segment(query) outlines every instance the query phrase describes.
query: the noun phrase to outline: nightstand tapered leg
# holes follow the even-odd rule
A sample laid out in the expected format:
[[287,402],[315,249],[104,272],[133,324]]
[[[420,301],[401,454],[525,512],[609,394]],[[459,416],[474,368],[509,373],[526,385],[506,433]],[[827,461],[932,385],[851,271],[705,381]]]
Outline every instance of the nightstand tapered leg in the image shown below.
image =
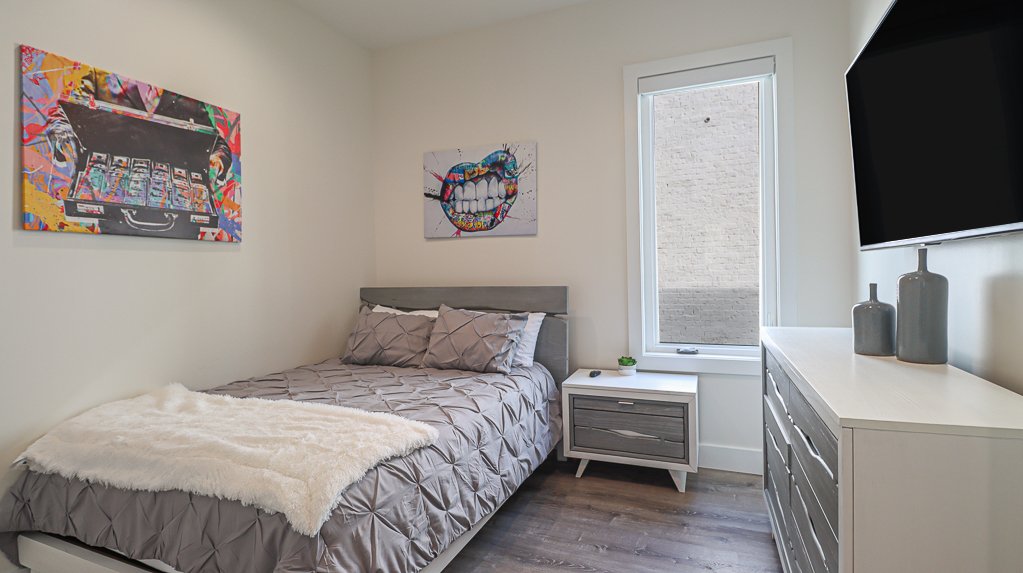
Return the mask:
[[678,470],[668,470],[679,492],[684,493],[686,484],[687,472]]
[[576,474],[576,478],[581,478],[590,460],[586,459],[582,459],[578,467]]

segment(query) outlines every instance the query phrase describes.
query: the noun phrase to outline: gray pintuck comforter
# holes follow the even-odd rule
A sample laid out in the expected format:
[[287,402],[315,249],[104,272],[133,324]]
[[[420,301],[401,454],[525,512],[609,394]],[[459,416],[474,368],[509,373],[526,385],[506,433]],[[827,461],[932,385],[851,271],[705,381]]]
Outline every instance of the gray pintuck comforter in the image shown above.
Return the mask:
[[175,491],[159,492],[128,491],[26,470],[0,502],[0,549],[16,560],[16,532],[42,531],[76,538],[90,545],[116,550],[134,559],[158,559],[184,573],[273,572],[365,572],[410,573],[420,570],[457,538],[504,501],[546,457],[560,436],[561,421],[558,391],[549,372],[542,365],[514,369],[510,375],[395,367],[344,365],[337,359],[268,376],[233,383],[210,390],[213,394],[320,402],[390,413],[431,424],[441,431],[436,444],[379,464],[345,492],[339,505],[316,537],[301,536],[290,527],[283,514],[272,514],[237,502]]

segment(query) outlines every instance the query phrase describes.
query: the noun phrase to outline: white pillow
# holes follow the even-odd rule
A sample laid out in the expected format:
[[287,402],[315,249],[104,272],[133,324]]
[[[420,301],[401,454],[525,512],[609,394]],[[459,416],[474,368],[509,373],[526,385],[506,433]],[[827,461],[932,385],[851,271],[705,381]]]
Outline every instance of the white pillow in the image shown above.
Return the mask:
[[[439,310],[420,310],[409,312],[402,311],[393,308],[377,305],[371,310],[374,312],[382,312],[400,315],[415,315],[424,316],[432,318],[437,318],[439,314]],[[528,323],[527,328],[528,330]]]
[[519,343],[512,365],[514,367],[528,367],[533,365],[535,349],[537,343],[538,333],[546,313],[529,313],[525,329]]

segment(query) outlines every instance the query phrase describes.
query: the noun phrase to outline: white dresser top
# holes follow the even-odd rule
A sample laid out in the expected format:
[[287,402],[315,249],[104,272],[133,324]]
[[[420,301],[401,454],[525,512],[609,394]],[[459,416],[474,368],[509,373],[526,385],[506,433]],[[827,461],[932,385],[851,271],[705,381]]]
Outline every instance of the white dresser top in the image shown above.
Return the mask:
[[588,373],[594,369],[580,369],[563,382],[562,387],[594,389],[620,389],[655,394],[690,394],[695,395],[697,391],[697,376],[693,375],[667,374],[648,372],[639,372],[630,376],[621,375],[615,370],[601,370],[601,375],[591,378]]
[[861,356],[853,353],[852,329],[772,327],[762,329],[762,340],[810,403],[834,433],[839,436],[839,427],[883,429],[931,433],[1023,438],[1023,396],[951,366],[914,364],[899,361],[894,357]]

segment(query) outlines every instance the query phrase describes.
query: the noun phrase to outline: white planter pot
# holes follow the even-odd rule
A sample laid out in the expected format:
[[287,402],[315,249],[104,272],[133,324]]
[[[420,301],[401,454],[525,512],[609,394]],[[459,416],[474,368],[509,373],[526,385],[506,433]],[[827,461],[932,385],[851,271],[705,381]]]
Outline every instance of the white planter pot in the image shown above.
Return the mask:
[[636,365],[628,366],[621,366],[621,364],[618,368],[620,375],[628,376],[635,375],[636,371]]

